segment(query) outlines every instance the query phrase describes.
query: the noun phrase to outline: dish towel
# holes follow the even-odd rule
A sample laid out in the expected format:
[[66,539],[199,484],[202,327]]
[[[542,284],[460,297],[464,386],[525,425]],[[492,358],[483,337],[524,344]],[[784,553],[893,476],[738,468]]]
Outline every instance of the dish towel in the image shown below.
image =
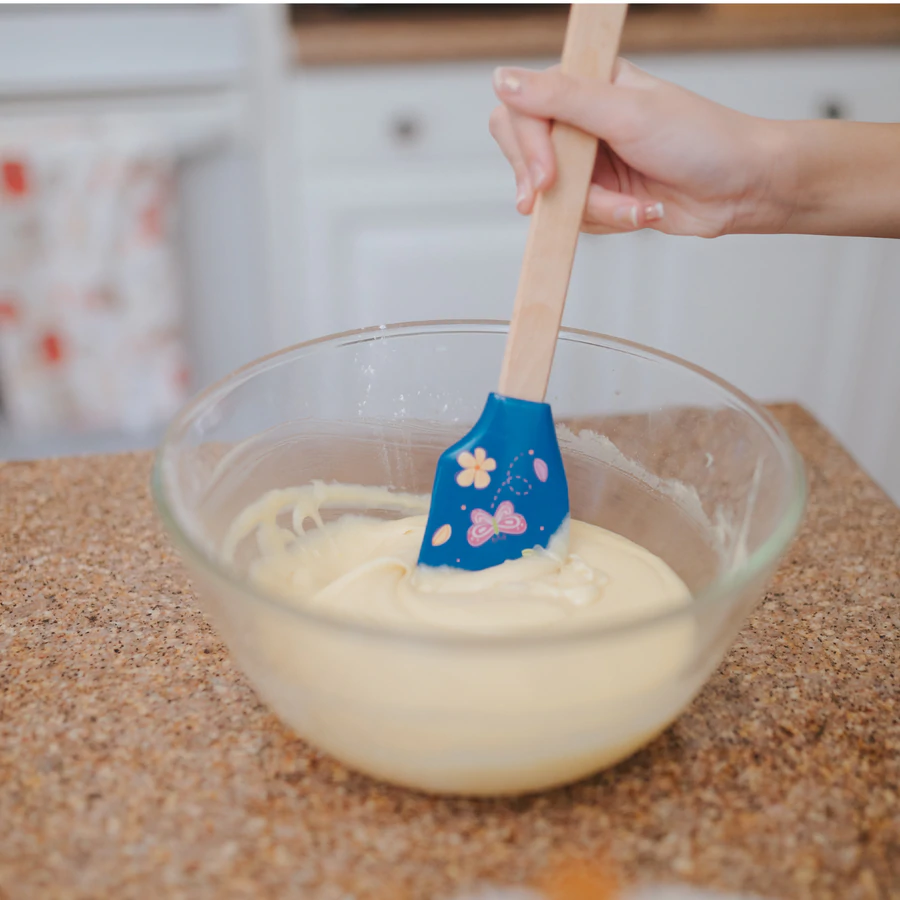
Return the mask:
[[182,294],[175,251],[176,203],[174,156],[158,137],[136,127],[101,120],[39,123],[7,120],[0,130],[0,414],[15,433],[109,430],[138,433],[165,421],[184,400],[189,380],[182,330]]

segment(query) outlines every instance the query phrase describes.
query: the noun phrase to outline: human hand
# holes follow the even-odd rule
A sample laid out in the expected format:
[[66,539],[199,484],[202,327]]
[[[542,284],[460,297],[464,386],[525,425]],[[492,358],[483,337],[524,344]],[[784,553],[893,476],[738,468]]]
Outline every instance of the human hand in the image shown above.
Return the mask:
[[581,229],[593,233],[627,232],[647,227],[671,234],[711,237],[738,232],[773,232],[781,230],[791,216],[790,191],[783,183],[793,177],[789,160],[782,152],[782,134],[776,122],[745,115],[658,79],[620,58],[615,69],[612,84],[563,74],[557,67],[541,72],[515,68],[498,68],[494,78],[495,91],[503,104],[491,114],[490,131],[514,169],[517,185],[517,210],[529,215],[538,192],[551,187],[557,174],[550,136],[551,119],[566,122],[598,137],[600,143]]

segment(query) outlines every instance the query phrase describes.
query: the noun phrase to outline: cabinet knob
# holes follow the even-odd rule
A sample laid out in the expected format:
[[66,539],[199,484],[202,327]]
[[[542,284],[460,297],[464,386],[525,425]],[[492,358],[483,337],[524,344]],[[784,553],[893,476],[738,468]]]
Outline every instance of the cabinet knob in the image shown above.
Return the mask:
[[407,146],[411,145],[419,140],[423,132],[423,127],[420,119],[414,115],[408,114],[401,114],[394,117],[390,125],[390,133],[393,140],[396,144]]
[[820,117],[827,119],[843,119],[847,118],[847,113],[843,103],[837,99],[828,99],[822,103],[820,111]]

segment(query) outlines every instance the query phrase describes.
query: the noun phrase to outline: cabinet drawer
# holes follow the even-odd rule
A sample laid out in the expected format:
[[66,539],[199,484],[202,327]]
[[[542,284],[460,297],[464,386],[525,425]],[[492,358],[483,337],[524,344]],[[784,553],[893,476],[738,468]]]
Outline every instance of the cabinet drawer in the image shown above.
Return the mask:
[[658,55],[634,58],[635,63],[658,77],[672,81],[715,101],[753,115],[784,119],[841,118],[868,121],[900,121],[900,49],[891,47],[860,50],[829,49],[736,53]]
[[[299,156],[306,164],[321,165],[487,161],[500,156],[488,131],[488,118],[496,103],[491,84],[493,65],[487,62],[345,67],[328,70],[301,70],[294,76],[292,104]],[[724,104],[755,115],[778,118],[840,117],[876,121],[900,120],[900,49],[882,48],[864,50],[829,50],[716,53],[637,56],[634,61],[649,71]],[[539,69],[553,61],[531,59],[521,63]]]
[[445,161],[495,157],[497,149],[488,131],[489,114],[497,102],[491,86],[492,65],[486,63],[445,65],[412,65],[400,67],[362,67],[298,73],[292,85],[298,148],[304,161],[325,164]]

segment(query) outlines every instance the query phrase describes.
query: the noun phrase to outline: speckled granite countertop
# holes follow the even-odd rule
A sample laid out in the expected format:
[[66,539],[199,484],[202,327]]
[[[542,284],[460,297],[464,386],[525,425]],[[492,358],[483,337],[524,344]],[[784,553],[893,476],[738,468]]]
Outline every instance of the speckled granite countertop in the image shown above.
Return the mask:
[[631,760],[575,786],[518,800],[434,799],[375,783],[314,752],[267,712],[235,669],[198,607],[187,579],[156,521],[148,491],[149,455],[0,464],[0,897],[305,898],[398,900],[440,897],[480,879],[522,883],[554,857],[604,852],[629,876],[740,889],[778,898],[897,898],[900,887],[900,512],[825,432],[803,410],[788,406],[776,409],[810,466],[811,498],[806,524],[757,611],[707,688],[672,728]]

